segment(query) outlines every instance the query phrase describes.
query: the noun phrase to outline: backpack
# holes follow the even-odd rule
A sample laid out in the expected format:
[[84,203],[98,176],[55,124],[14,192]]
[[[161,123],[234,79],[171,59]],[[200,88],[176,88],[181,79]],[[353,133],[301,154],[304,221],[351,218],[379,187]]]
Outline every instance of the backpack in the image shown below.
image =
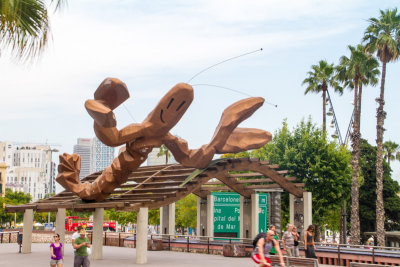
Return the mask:
[[258,234],[257,235],[254,239],[253,242],[253,248],[256,248],[258,240],[262,238],[264,238],[265,240],[266,234],[267,233],[262,232]]

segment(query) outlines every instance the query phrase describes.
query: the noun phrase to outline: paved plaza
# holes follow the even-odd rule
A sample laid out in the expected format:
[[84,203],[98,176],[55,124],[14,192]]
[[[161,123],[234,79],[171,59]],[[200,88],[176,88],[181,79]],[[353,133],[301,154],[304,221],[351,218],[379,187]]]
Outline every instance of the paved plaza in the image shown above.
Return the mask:
[[[255,267],[250,258],[234,258],[224,257],[220,255],[213,255],[165,251],[148,251],[148,263],[142,266],[154,267],[163,266],[174,266],[178,267],[189,266],[199,267],[222,266],[239,267],[248,266]],[[18,244],[12,243],[10,244],[0,244],[0,267],[11,266],[49,266],[50,254],[49,244],[32,243],[32,253],[28,254],[18,254]],[[132,248],[118,247],[109,247],[107,246],[103,248],[103,260],[91,261],[91,267],[96,267],[105,266],[109,267],[128,266],[136,266],[136,249]],[[64,267],[73,266],[73,250],[71,244],[66,244]]]

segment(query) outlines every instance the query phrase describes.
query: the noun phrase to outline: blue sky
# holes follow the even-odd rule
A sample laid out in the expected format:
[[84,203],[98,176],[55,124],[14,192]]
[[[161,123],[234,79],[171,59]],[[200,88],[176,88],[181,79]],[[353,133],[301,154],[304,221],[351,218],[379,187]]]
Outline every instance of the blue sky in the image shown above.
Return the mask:
[[[60,151],[70,153],[78,137],[94,137],[92,122],[83,105],[85,100],[91,98],[98,85],[107,77],[117,77],[126,83],[132,97],[115,111],[119,127],[142,121],[166,92],[178,82],[186,82],[199,71],[222,60],[261,48],[263,51],[222,64],[196,77],[190,84],[213,84],[238,90],[253,96],[262,96],[269,102],[277,104],[278,108],[266,104],[241,126],[262,128],[274,133],[286,118],[290,126],[294,127],[301,119],[311,117],[315,123],[322,124],[322,100],[320,95],[304,95],[305,88],[301,84],[312,65],[323,59],[336,64],[342,55],[350,55],[347,46],[358,44],[368,23],[367,18],[379,16],[379,9],[394,8],[399,1],[348,1],[342,0],[298,1],[130,1],[92,0],[88,1],[69,1],[68,7],[61,12],[52,15],[53,40],[39,61],[28,66],[12,61],[5,50],[0,59],[1,84],[0,126],[0,141],[58,143]],[[213,87],[195,86],[195,99],[184,117],[171,132],[188,140],[190,148],[196,148],[209,141],[225,107],[247,96],[230,91]],[[400,127],[398,122],[400,90],[400,62],[388,65],[385,91],[387,118],[385,122],[385,139],[400,143]],[[375,145],[376,131],[376,98],[379,92],[379,87],[364,89],[361,132],[363,137]],[[331,95],[342,135],[346,132],[352,110],[352,92],[346,91],[343,96]],[[394,164],[394,178],[400,181],[400,164]]]

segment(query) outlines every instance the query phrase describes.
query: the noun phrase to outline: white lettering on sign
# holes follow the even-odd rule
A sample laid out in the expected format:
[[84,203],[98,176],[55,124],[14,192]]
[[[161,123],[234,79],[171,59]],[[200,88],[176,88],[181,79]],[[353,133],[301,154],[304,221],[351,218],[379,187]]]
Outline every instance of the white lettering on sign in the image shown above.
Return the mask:
[[227,230],[235,230],[235,225],[227,224],[226,227]]

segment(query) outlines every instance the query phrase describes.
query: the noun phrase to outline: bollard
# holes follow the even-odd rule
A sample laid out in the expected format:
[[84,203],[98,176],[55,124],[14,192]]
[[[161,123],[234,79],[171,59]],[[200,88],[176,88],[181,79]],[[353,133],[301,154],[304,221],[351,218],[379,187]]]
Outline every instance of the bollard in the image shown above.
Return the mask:
[[18,232],[17,241],[17,242],[19,246],[19,253],[21,253],[22,243],[23,238],[23,234],[19,233]]

